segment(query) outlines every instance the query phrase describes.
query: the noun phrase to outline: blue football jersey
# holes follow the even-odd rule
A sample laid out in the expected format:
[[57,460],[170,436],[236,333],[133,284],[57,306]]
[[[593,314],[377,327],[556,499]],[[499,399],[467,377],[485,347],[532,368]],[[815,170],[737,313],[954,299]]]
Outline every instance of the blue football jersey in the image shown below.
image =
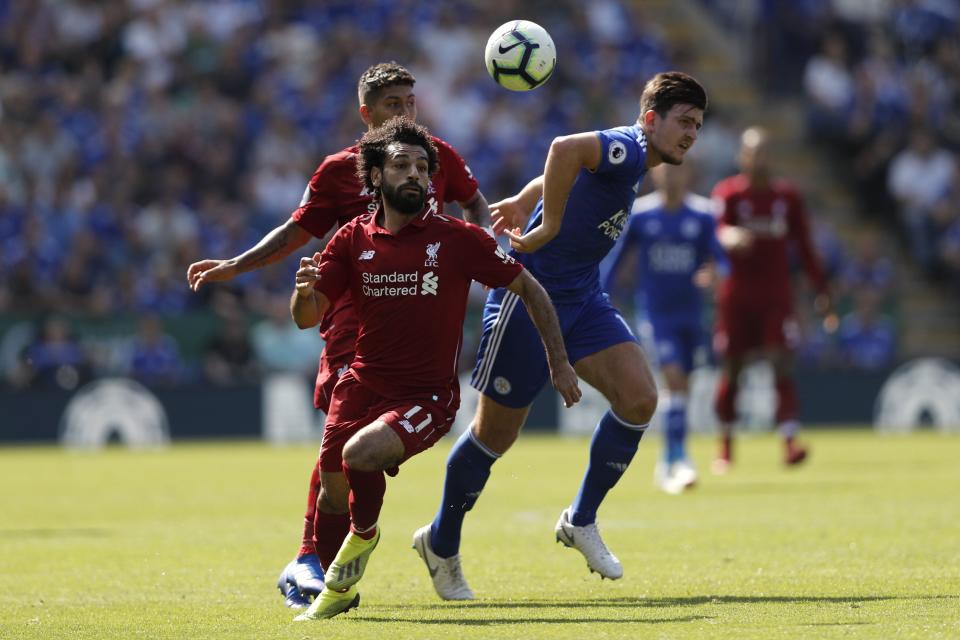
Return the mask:
[[[597,131],[602,147],[602,158],[595,171],[581,169],[568,198],[560,231],[554,239],[538,250],[529,254],[513,254],[536,278],[549,293],[554,302],[576,302],[586,300],[600,290],[599,264],[610,251],[624,228],[632,205],[646,171],[647,142],[643,130],[637,125]],[[541,224],[543,201],[541,197],[527,227],[527,231]]]
[[676,320],[686,318],[701,318],[703,310],[703,291],[694,284],[694,273],[713,258],[723,271],[728,262],[716,236],[716,226],[709,199],[688,194],[679,210],[671,212],[665,209],[662,196],[657,192],[636,200],[625,231],[609,259],[604,264],[605,284],[608,291],[612,283],[612,277],[625,254],[635,250],[639,252],[635,282],[635,303],[638,310],[655,320]]

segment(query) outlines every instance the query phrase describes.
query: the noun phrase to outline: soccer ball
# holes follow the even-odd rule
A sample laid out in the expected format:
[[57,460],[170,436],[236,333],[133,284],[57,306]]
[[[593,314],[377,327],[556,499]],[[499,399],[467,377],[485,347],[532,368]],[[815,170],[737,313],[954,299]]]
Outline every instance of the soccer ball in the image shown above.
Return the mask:
[[502,25],[493,32],[486,45],[485,54],[486,67],[492,78],[504,88],[514,91],[528,91],[545,83],[553,73],[556,63],[556,50],[552,39],[545,29],[533,22],[522,20],[514,20]]

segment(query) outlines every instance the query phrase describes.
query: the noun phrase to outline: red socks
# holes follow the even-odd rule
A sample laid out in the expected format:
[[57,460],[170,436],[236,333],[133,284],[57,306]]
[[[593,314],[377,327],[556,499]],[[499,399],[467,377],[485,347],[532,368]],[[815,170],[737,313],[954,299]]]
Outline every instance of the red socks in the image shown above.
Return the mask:
[[307,508],[304,517],[304,525],[301,546],[298,553],[298,557],[309,554],[313,554],[317,553],[315,542],[315,518],[317,510],[317,501],[320,488],[319,458],[312,469],[308,494]]
[[350,514],[330,514],[317,510],[314,521],[315,526],[316,550],[321,566],[326,571],[334,559],[349,531],[350,525]]
[[366,539],[372,538],[376,532],[375,526],[381,510],[386,489],[386,483],[384,471],[360,471],[351,469],[345,461],[342,467],[350,487],[349,502],[349,507],[352,531]]

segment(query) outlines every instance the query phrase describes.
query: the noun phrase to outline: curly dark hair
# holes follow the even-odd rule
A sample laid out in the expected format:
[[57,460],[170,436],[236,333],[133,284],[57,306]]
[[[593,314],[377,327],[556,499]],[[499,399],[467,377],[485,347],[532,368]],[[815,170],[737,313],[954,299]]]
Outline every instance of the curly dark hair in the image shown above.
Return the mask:
[[663,118],[676,104],[689,104],[706,112],[708,102],[706,92],[696,79],[685,73],[677,71],[658,73],[646,83],[640,99],[640,111],[641,115],[652,109]]
[[369,105],[376,101],[384,89],[399,85],[414,86],[416,81],[412,73],[395,61],[379,63],[368,68],[360,77],[358,84],[358,96],[360,103]]
[[357,159],[357,175],[362,184],[372,192],[379,192],[370,179],[371,168],[377,167],[383,170],[386,159],[387,148],[390,144],[399,143],[419,146],[426,149],[430,176],[434,174],[438,166],[438,153],[429,131],[424,127],[403,116],[398,116],[388,121],[379,128],[368,131],[359,141],[359,153]]

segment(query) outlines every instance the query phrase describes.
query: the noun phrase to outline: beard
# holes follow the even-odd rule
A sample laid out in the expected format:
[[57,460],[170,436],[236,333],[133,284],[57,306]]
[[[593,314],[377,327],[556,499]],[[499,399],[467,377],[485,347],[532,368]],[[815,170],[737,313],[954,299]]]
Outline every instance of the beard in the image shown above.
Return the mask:
[[[399,187],[395,187],[391,185],[385,184],[382,187],[382,193],[385,203],[400,213],[407,215],[413,215],[419,213],[424,207],[426,196],[425,190],[418,185],[409,184],[405,184]],[[417,187],[415,191],[409,187]]]

